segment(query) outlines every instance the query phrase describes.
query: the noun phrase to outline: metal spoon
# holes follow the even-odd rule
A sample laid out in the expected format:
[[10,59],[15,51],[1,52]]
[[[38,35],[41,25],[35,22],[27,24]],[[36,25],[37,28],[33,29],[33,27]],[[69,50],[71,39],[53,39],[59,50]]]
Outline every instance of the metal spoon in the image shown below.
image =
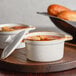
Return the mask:
[[12,54],[12,53],[20,43],[24,37],[26,33],[26,31],[24,30],[22,31],[16,35],[14,40],[7,46],[6,47],[3,51],[1,55],[1,59],[5,59],[6,58],[10,55]]
[[76,28],[76,22],[74,21],[70,21],[64,20],[54,16],[49,15],[47,12],[37,12],[37,14],[39,14],[47,16],[51,18],[57,19],[61,21],[65,21],[63,22],[67,23],[75,28]]

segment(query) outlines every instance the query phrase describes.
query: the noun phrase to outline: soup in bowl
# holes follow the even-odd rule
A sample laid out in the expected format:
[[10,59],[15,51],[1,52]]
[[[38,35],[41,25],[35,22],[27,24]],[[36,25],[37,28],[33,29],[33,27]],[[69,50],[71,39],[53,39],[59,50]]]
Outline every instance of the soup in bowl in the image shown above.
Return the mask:
[[[27,31],[26,32],[26,34],[30,32],[28,31],[30,31],[35,29],[36,28],[30,25],[20,24],[0,24],[0,48],[3,49],[11,42],[13,41],[15,36],[20,32],[23,30]],[[25,47],[25,44],[21,42],[19,46],[18,47],[18,48],[22,48]]]
[[70,40],[72,40],[72,36],[70,35],[66,35],[54,32],[34,32],[26,34],[25,42],[26,46],[26,50],[27,48],[26,52],[27,56],[26,54],[27,58],[28,59],[34,61],[44,62],[55,61],[63,58],[64,52],[64,45],[65,41]]

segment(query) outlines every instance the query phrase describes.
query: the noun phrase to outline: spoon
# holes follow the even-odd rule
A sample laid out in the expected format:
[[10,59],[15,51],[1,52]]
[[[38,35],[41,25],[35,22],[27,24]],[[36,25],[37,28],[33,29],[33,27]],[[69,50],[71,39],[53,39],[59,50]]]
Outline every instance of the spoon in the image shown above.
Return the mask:
[[70,21],[64,20],[54,16],[49,15],[47,12],[37,12],[37,14],[39,14],[47,16],[51,18],[57,19],[66,23],[67,23],[72,26],[76,29],[76,22],[74,21]]
[[20,43],[24,37],[26,33],[26,31],[24,30],[22,31],[16,35],[14,40],[7,46],[6,47],[3,51],[1,55],[1,59],[5,59],[6,58],[13,53],[13,52]]

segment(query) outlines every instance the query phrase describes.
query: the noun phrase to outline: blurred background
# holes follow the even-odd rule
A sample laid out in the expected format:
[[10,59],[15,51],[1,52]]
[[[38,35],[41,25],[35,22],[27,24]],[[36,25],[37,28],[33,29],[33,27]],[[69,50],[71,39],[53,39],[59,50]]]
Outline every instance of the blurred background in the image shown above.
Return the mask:
[[52,30],[57,31],[55,30],[60,31],[62,31],[58,29],[50,20],[47,16],[40,15],[35,12],[47,12],[47,9],[49,5],[54,4],[60,4],[65,6],[71,9],[75,10],[76,8],[75,9],[76,5],[76,0],[0,0],[0,24],[5,23],[21,23],[29,25],[32,25],[37,27],[41,29],[38,30]]

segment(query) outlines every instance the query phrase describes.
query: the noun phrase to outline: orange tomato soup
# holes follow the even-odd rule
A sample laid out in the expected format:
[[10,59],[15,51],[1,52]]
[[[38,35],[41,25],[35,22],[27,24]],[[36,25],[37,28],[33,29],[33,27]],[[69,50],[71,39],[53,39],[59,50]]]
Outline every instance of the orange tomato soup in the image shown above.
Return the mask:
[[26,40],[35,41],[46,41],[58,39],[59,39],[63,38],[59,36],[47,35],[38,35],[36,36],[31,36],[26,39]]
[[23,29],[28,28],[28,26],[12,26],[14,27],[4,26],[6,27],[2,27],[0,31],[2,32],[3,31],[11,31]]

